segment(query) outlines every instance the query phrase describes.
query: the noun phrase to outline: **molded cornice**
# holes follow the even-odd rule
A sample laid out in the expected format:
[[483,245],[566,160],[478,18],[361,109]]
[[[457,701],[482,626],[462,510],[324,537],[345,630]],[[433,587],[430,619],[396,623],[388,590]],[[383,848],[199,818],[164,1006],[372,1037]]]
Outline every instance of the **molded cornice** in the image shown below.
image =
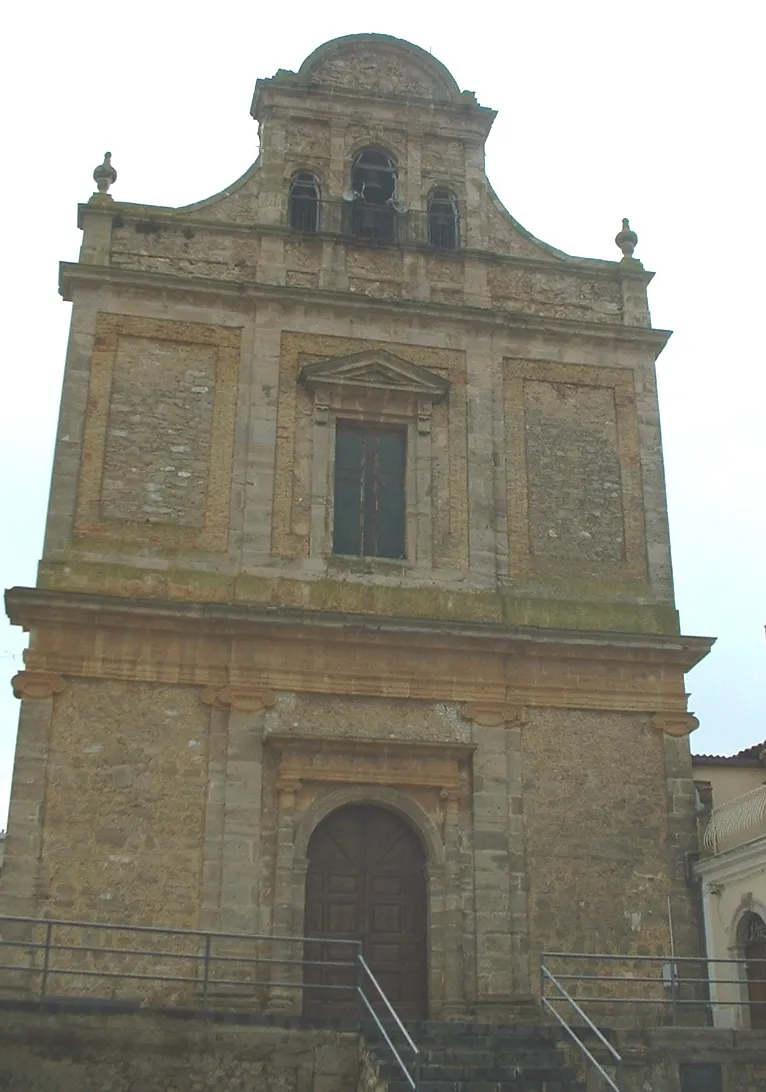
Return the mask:
[[72,302],[76,288],[96,288],[104,285],[148,291],[176,292],[186,298],[191,294],[240,301],[278,301],[324,307],[331,303],[396,315],[418,313],[459,323],[528,330],[541,333],[561,333],[569,337],[575,335],[606,342],[625,342],[647,346],[658,356],[671,336],[671,331],[635,326],[604,324],[531,315],[525,313],[402,299],[391,300],[345,292],[256,283],[239,283],[199,277],[194,278],[126,270],[97,265],[60,263],[59,291],[64,299]]
[[611,634],[507,628],[498,625],[372,617],[288,608],[125,599],[14,587],[5,594],[10,621],[35,632],[34,669],[67,678],[114,679],[203,686],[213,704],[237,704],[237,695],[255,693],[265,706],[264,693],[284,691],[460,702],[466,715],[478,723],[523,723],[525,709],[543,707],[622,711],[687,716],[683,675],[706,654],[713,642],[707,638]]

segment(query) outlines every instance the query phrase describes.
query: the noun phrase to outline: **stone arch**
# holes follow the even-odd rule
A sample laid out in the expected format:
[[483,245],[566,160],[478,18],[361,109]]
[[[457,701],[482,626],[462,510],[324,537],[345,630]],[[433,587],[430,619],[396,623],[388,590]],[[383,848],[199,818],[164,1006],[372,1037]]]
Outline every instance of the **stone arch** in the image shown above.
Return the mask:
[[[293,936],[305,936],[305,889],[309,863],[307,853],[311,836],[323,819],[341,807],[357,804],[377,806],[397,814],[409,825],[422,843],[425,859],[424,874],[426,890],[429,1007],[434,1014],[442,1011],[450,995],[461,989],[461,971],[453,967],[451,979],[446,970],[448,960],[463,959],[453,943],[448,950],[447,934],[449,911],[447,900],[448,865],[445,844],[437,825],[422,806],[403,792],[386,786],[349,785],[332,789],[316,797],[304,812],[290,817],[290,836],[280,840],[275,863],[275,900],[273,926],[275,932]],[[295,993],[282,1002],[288,1007],[295,1002]]]
[[381,137],[376,131],[374,123],[364,137],[354,136],[353,140],[347,141],[344,152],[345,160],[348,164],[352,163],[361,152],[367,149],[376,150],[391,157],[395,163],[399,173],[406,165],[406,157],[404,145],[398,142],[393,134],[391,140],[387,132]]
[[[758,962],[756,974],[747,962],[753,953],[751,930],[753,925],[757,925],[762,938],[755,954],[759,960],[766,958],[766,907],[749,892],[741,900],[731,922],[729,957],[745,961],[737,966],[737,992],[740,1005],[739,1026],[766,1029],[766,964]],[[754,999],[763,1002],[756,1006],[751,1005]]]
[[460,99],[460,89],[447,67],[423,49],[404,40],[381,34],[355,34],[334,39],[321,45],[306,58],[299,69],[298,76],[301,83],[345,87],[372,92],[390,97],[420,97],[425,99],[451,102]]
[[398,814],[410,824],[423,843],[429,875],[435,870],[435,866],[443,866],[445,857],[444,844],[436,825],[424,809],[416,802],[398,790],[382,786],[347,786],[317,797],[301,816],[297,819],[293,846],[295,863],[306,864],[308,845],[312,834],[321,821],[332,812],[343,806],[351,804],[367,804],[381,806]]
[[741,898],[733,914],[729,931],[729,950],[733,958],[740,952],[744,939],[744,930],[748,917],[753,914],[766,922],[766,905],[754,897],[752,893],[748,891]]

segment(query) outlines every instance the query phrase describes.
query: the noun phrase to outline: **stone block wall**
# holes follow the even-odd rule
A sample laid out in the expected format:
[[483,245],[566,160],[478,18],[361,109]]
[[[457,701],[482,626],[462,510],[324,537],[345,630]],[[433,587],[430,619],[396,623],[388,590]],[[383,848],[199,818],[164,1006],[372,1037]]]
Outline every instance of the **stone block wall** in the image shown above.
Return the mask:
[[[240,600],[404,616],[469,618],[511,624],[652,633],[676,630],[652,362],[632,347],[581,346],[516,330],[489,333],[457,320],[448,328],[425,316],[366,313],[355,320],[338,301],[304,310],[284,302],[254,305],[238,298],[159,305],[147,295],[126,297],[122,288],[104,305],[103,293],[77,292],[41,580],[43,586],[109,594],[208,601]],[[331,550],[333,427],[337,415],[373,420],[381,415],[408,428],[407,557],[402,564],[338,563]],[[387,353],[448,383],[447,396],[394,413],[381,390],[326,406],[323,421],[300,379],[302,367],[359,353]]]
[[[624,1063],[617,1069],[616,1079],[622,1092],[683,1092],[680,1076],[683,1068],[698,1071],[687,1075],[685,1088],[692,1088],[703,1079],[697,1068],[709,1065],[720,1072],[723,1092],[755,1092],[766,1086],[766,1044],[762,1033],[749,1031],[728,1032],[709,1028],[689,1029],[660,1028],[639,1033],[626,1031],[617,1035],[616,1044]],[[698,1087],[714,1087],[700,1083]]]
[[[201,836],[204,826],[209,774],[209,712],[193,689],[152,684],[80,680],[53,700],[44,762],[36,785],[26,784],[38,794],[37,814],[43,819],[39,854],[25,854],[21,831],[13,830],[20,840],[3,878],[5,891],[16,894],[28,888],[38,916],[189,928],[198,927],[201,896]],[[28,742],[22,725],[21,749]]]
[[129,924],[303,936],[306,848],[313,829],[330,810],[355,801],[397,810],[416,829],[428,861],[430,998],[433,1012],[454,1001],[469,1007],[503,1003],[536,990],[540,950],[662,955],[669,951],[668,896],[676,922],[676,951],[696,954],[695,900],[684,882],[684,855],[694,844],[694,810],[684,794],[683,763],[645,713],[591,712],[329,694],[242,692],[246,709],[223,706],[238,699],[218,689],[144,682],[76,680],[41,705],[49,709],[41,764],[27,765],[37,745],[22,725],[20,778],[25,787],[12,813],[9,859],[0,890],[6,912]]
[[0,1091],[5,1092],[139,1092],[246,1092],[357,1092],[359,1073],[359,1036],[352,1033],[241,1025],[193,1019],[182,1020],[153,1013],[126,1015],[4,1010],[0,1036]]

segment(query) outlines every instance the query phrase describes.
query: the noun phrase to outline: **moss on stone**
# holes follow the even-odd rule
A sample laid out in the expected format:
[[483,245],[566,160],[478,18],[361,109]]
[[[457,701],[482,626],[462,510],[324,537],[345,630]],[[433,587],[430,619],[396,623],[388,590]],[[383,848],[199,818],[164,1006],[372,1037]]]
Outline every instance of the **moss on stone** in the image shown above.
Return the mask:
[[124,597],[164,598],[180,601],[253,603],[370,616],[497,624],[514,627],[601,632],[679,634],[678,614],[672,605],[520,595],[508,590],[450,590],[433,587],[410,587],[327,578],[309,581],[279,577],[272,579],[245,574],[238,577],[177,567],[166,570],[140,570],[127,564],[76,561],[40,563],[39,587]]

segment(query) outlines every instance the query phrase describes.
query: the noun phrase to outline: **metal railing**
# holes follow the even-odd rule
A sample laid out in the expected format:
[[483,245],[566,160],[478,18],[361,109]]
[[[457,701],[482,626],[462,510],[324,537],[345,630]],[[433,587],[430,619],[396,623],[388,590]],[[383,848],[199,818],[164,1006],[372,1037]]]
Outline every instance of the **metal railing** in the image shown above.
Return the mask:
[[320,200],[311,202],[292,203],[288,209],[287,224],[293,231],[310,234],[318,232],[340,236],[378,245],[413,244],[426,244],[440,250],[457,250],[460,244],[457,220],[444,214],[417,210],[401,210],[392,205],[376,206],[359,200],[349,201]]
[[[594,953],[542,952],[540,963],[540,993],[542,1010],[553,1015],[614,1090],[616,1085],[592,1054],[561,1011],[574,1013],[619,1065],[620,1057],[591,1017],[596,1016],[601,1026],[620,1022],[620,1011],[628,1015],[631,1027],[670,1024],[674,1026],[747,1026],[750,1016],[766,1004],[752,993],[753,980],[766,983],[766,959],[719,959],[670,955],[652,956]],[[583,1009],[587,1004],[590,1017]]]
[[709,852],[715,854],[727,849],[742,845],[766,834],[766,784],[745,793],[712,810],[704,833],[703,844]]
[[[340,1008],[362,1024],[361,1015],[370,1018],[411,1090],[417,1090],[420,1052],[362,955],[360,941],[320,937],[275,936],[0,915],[0,997],[27,1000],[55,1000],[57,1004],[91,1002],[153,1010],[180,1008],[207,1011],[292,1012],[291,991],[302,993],[305,1015],[321,1015],[328,995],[346,993],[349,1004]],[[310,958],[317,948],[324,958]],[[327,958],[327,952],[337,953],[340,958]]]
[[557,990],[556,1000],[565,1000],[596,1038],[607,1050],[616,1064],[621,1064],[621,1057],[610,1042],[542,962],[540,970],[541,978],[541,1004],[543,1012],[549,1011],[594,1067],[613,1092],[620,1092],[617,1085],[575,1030],[557,1010],[546,992],[549,983]]
[[[410,1087],[415,1091],[419,1083],[419,1072],[420,1052],[374,976],[361,953],[358,954],[357,963],[359,970],[358,993],[368,1012]],[[413,1058],[408,1062],[403,1059],[386,1030],[383,1023],[376,1013],[373,1003],[366,996],[363,986],[363,976],[367,977],[390,1016],[396,1029],[401,1035],[404,1041],[401,1051],[409,1050]]]
[[[556,962],[555,976],[559,983],[567,983],[567,989],[580,1004],[588,1004],[614,1016],[619,1006],[634,1006],[631,1023],[646,1024],[639,1014],[644,1010],[653,1025],[669,1023],[675,1026],[711,1026],[714,1011],[735,1006],[743,1010],[753,1010],[766,1005],[766,1000],[750,997],[753,978],[766,981],[766,959],[720,959],[701,957],[627,955],[623,954],[543,952],[540,963],[549,969]],[[572,970],[573,966],[587,965],[583,970]],[[757,967],[761,973],[753,975]]]

